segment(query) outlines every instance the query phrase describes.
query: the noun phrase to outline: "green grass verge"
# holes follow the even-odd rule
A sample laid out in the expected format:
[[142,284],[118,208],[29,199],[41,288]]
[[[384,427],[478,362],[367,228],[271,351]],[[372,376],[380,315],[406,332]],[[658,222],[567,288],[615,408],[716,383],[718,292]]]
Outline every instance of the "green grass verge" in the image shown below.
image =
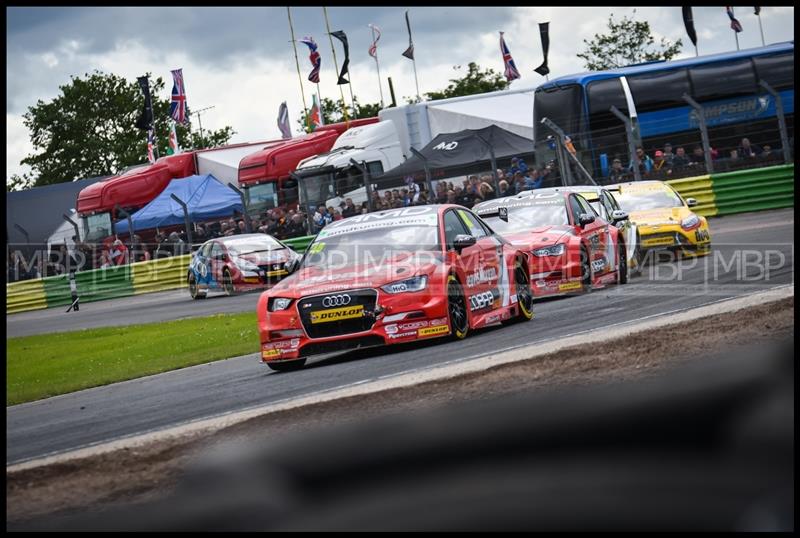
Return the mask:
[[259,347],[256,313],[252,312],[232,315],[219,315],[175,321],[107,328],[13,338],[7,340],[7,406],[195,365],[257,352]]

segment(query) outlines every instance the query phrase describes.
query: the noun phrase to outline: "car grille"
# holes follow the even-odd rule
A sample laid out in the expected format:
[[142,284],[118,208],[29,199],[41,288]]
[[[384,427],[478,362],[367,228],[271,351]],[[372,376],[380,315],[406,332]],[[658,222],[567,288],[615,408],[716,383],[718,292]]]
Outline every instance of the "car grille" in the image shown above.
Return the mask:
[[[374,311],[377,300],[377,291],[370,289],[345,291],[305,297],[298,301],[298,310],[303,327],[310,338],[321,338],[358,333],[371,329],[375,322]],[[312,313],[335,311],[344,308],[352,308],[362,306],[363,315],[337,320],[312,323]],[[324,304],[327,297],[332,305]],[[349,297],[349,300],[342,300],[343,297]]]
[[273,284],[288,276],[288,273],[283,275],[276,275],[268,276],[269,272],[281,271],[285,270],[285,263],[275,263],[273,264],[266,264],[258,266],[260,270],[264,272],[264,276],[261,277],[262,282],[266,284]]

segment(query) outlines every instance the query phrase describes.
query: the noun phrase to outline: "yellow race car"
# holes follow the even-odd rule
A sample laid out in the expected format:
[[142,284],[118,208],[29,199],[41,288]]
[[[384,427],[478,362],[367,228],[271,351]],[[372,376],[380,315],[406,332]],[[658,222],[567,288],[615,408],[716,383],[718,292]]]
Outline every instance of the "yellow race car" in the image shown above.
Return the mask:
[[698,204],[694,198],[683,199],[669,184],[656,180],[622,183],[604,187],[613,193],[621,208],[629,214],[630,221],[636,225],[639,236],[637,243],[640,249],[639,258],[643,259],[646,252],[652,250],[667,250],[689,256],[704,256],[710,252],[711,242],[708,223],[705,217],[695,214],[690,208]]

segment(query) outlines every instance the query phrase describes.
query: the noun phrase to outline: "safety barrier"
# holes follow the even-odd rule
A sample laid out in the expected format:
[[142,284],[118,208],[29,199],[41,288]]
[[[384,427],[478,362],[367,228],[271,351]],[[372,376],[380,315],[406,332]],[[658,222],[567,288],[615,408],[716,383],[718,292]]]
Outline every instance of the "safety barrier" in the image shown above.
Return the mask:
[[7,313],[14,313],[47,308],[48,306],[42,279],[37,279],[7,284]]
[[311,235],[310,236],[306,236],[284,240],[283,239],[283,243],[290,247],[299,253],[302,254],[310,243],[311,243],[315,236]]
[[794,207],[794,164],[757,169],[737,171],[712,175],[716,206],[718,215],[725,215],[744,212]]
[[692,209],[698,214],[704,216],[713,216],[717,214],[717,209],[715,203],[715,195],[712,186],[712,179],[710,175],[702,176],[666,181],[670,185],[678,191],[684,199],[689,198],[695,198],[699,204]]
[[704,216],[719,216],[752,211],[794,207],[794,164],[713,174],[668,181],[684,198],[693,197],[699,202],[694,211]]
[[[86,303],[128,296],[133,294],[130,275],[130,267],[125,265],[101,269],[97,269],[75,273],[75,281],[78,295],[81,303]],[[55,276],[42,279],[47,298],[48,307],[69,305],[72,301],[71,289],[68,275]]]
[[187,277],[188,268],[192,255],[188,254],[143,262],[134,263],[130,265],[134,294],[140,294],[173,289],[187,286]]

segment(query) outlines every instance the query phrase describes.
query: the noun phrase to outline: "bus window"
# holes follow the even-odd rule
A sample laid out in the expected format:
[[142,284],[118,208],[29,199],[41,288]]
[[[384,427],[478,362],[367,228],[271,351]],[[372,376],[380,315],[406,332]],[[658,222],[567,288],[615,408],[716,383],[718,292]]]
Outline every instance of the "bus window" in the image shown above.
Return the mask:
[[764,80],[776,90],[791,89],[794,87],[794,54],[783,54],[773,56],[755,57],[754,61],[757,73],[760,80]]
[[649,111],[680,106],[686,106],[686,102],[681,98],[684,93],[691,95],[691,89],[686,69],[677,69],[642,75],[628,76],[627,78],[638,114]]
[[629,115],[627,103],[620,78],[615,78],[597,81],[592,82],[588,84],[588,92],[590,119],[590,128],[592,131],[610,127],[618,127],[622,123],[609,110],[613,105],[624,114]]
[[552,132],[545,126],[541,124],[542,118],[546,117],[556,123],[566,134],[582,132],[583,93],[581,86],[576,84],[536,91],[534,101],[534,125],[536,130],[535,139],[537,145],[544,142]]
[[701,101],[734,97],[741,95],[751,95],[758,92],[756,85],[756,80],[751,60],[747,59],[729,63],[716,63],[703,66],[691,67],[690,74],[693,86],[693,96],[695,100]]

